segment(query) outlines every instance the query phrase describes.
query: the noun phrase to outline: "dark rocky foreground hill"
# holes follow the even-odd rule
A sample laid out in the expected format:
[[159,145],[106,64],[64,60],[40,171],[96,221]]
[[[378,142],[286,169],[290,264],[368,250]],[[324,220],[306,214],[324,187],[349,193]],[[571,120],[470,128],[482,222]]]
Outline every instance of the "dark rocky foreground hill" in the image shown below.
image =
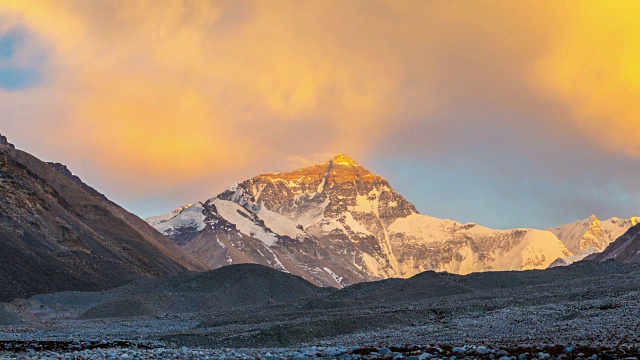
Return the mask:
[[[508,355],[526,354],[522,359],[561,355],[567,347],[573,359],[580,352],[591,354],[617,351],[617,357],[637,351],[640,341],[636,331],[640,325],[640,266],[612,261],[598,262],[584,261],[567,266],[544,270],[478,273],[463,276],[447,273],[425,272],[408,279],[391,279],[354,285],[341,289],[316,287],[300,277],[254,264],[234,265],[202,273],[185,273],[164,278],[142,279],[105,292],[67,292],[35,296],[28,300],[17,300],[0,308],[0,340],[23,341],[20,346],[47,347],[69,344],[73,349],[115,346],[125,341],[130,349],[163,348],[159,350],[144,350],[145,356],[159,356],[155,351],[177,351],[189,358],[200,358],[205,356],[240,358],[277,353],[286,358],[309,352],[332,358],[345,353],[353,358],[374,357],[391,358],[400,354],[407,355],[431,352],[436,357],[463,356],[489,358],[482,345],[495,353],[500,349]],[[388,357],[385,348],[398,353]],[[217,350],[198,350],[195,346]],[[177,350],[164,350],[176,346]]]
[[204,270],[202,265],[143,221],[115,204],[73,176],[65,167],[66,172],[59,166],[53,167],[26,153],[16,149],[5,140],[0,145],[0,301],[7,301],[19,297],[26,297],[41,293],[69,290],[93,291],[112,288],[142,277],[164,276],[191,270]]

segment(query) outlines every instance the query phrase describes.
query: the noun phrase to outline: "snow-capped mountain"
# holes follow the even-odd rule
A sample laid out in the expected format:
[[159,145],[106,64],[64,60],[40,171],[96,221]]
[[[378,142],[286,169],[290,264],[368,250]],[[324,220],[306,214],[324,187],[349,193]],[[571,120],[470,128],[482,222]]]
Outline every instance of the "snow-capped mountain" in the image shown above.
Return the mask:
[[614,260],[625,263],[640,264],[640,224],[636,224],[621,236],[613,242],[603,251],[590,259],[601,262],[609,260]]
[[233,185],[217,196],[204,202],[179,209],[170,214],[147,219],[150,223],[208,266],[214,268],[233,263],[259,263],[302,276],[316,284],[338,286],[392,277],[409,277],[425,270],[445,271],[462,274],[481,271],[538,269],[547,268],[555,259],[574,255],[553,232],[532,229],[494,230],[475,224],[462,224],[455,221],[420,215],[412,204],[396,192],[385,179],[368,171],[349,157],[341,154],[325,163],[289,172],[263,174]]
[[192,206],[194,204],[186,204],[174,210],[170,213],[165,214],[157,216],[150,217],[146,219],[145,219],[150,225],[155,226],[161,223],[167,222],[167,221],[172,219],[186,209]]
[[622,219],[615,217],[602,221],[600,221],[596,215],[592,215],[584,220],[562,225],[548,230],[556,235],[565,245],[569,250],[575,253],[581,252],[589,247],[595,248],[598,252],[602,251],[611,243],[616,239],[625,233],[628,229],[637,224],[640,219],[635,217],[628,219]]
[[554,233],[573,254],[567,257],[559,258],[550,265],[553,266],[564,266],[583,259],[590,255],[604,251],[608,246],[632,227],[636,225],[640,219],[636,216],[629,219],[622,219],[615,217],[602,221],[600,221],[596,215],[592,215],[586,219],[548,229],[550,232]]

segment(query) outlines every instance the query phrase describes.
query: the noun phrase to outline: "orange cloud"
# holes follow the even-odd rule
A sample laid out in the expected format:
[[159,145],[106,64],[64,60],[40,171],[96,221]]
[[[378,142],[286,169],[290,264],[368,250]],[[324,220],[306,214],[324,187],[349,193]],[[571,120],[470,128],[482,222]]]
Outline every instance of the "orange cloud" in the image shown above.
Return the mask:
[[318,154],[348,153],[359,160],[385,140],[391,131],[406,135],[407,142],[426,143],[429,139],[414,139],[414,128],[431,124],[434,118],[465,106],[470,97],[496,109],[521,106],[527,96],[548,95],[568,104],[574,111],[574,119],[547,119],[577,124],[587,135],[607,121],[605,136],[592,135],[595,142],[638,156],[638,111],[632,106],[640,86],[640,71],[633,60],[638,58],[638,26],[633,25],[635,9],[624,8],[636,3],[566,2],[551,6],[548,2],[476,1],[183,1],[179,0],[139,1],[9,0],[0,4],[0,14],[29,29],[32,43],[47,50],[47,60],[42,69],[47,78],[41,88],[28,90],[0,101],[0,107],[17,120],[30,116],[48,124],[50,157],[76,160],[110,174],[102,183],[130,194],[157,194],[191,181],[215,180],[221,174],[244,176],[245,169],[280,170]]
[[635,157],[640,157],[640,109],[638,105],[640,97],[640,24],[637,20],[640,13],[640,3],[636,1],[574,1],[571,11],[567,11],[565,24],[558,30],[558,38],[550,52],[537,64],[534,80],[542,92],[567,104],[574,113],[573,122],[577,128],[591,138],[595,143],[615,151],[622,152]]
[[171,187],[184,180],[210,175],[212,167],[218,172],[228,171],[252,161],[263,161],[270,156],[286,157],[273,153],[268,144],[259,144],[270,133],[276,142],[296,141],[286,127],[293,124],[310,132],[319,130],[328,135],[321,150],[334,152],[350,150],[354,152],[383,131],[386,126],[381,120],[394,107],[390,99],[396,89],[391,68],[387,69],[366,54],[354,55],[350,49],[332,46],[333,39],[322,36],[325,24],[306,21],[329,9],[326,5],[286,3],[272,5],[262,2],[235,3],[194,1],[128,1],[101,3],[78,1],[15,1],[4,5],[3,11],[18,15],[30,30],[51,48],[47,72],[49,89],[60,95],[55,111],[65,115],[58,121],[59,137],[76,139],[72,144],[66,144],[67,155],[82,149],[82,156],[93,159],[117,178],[122,173],[127,179],[156,177],[156,181]]

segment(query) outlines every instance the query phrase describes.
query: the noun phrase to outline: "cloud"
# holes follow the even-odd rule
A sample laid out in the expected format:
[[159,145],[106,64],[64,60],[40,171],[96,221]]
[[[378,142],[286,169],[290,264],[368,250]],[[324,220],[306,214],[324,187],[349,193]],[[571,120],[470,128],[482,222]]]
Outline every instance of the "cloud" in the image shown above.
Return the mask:
[[[333,26],[351,31],[348,17],[329,25],[317,19],[317,14],[329,11],[329,5],[285,2],[269,6],[262,2],[234,2],[144,1],[103,3],[30,1],[9,3],[8,13],[20,19],[33,35],[49,47],[48,62],[45,67],[48,88],[58,100],[51,112],[58,115],[45,121],[57,123],[53,137],[62,139],[58,153],[98,163],[110,175],[113,182],[152,181],[159,187],[167,187],[216,172],[233,171],[239,167],[259,163],[269,159],[321,151],[327,152],[346,151],[358,153],[393,123],[383,121],[393,108],[392,96],[397,87],[393,67],[387,67],[375,57],[387,49],[373,49],[374,53],[359,53],[346,44],[333,44],[339,33],[326,31]],[[324,134],[317,146],[309,148],[310,139]],[[148,185],[136,190],[148,192]]]
[[23,90],[37,85],[42,81],[38,67],[41,59],[41,51],[29,45],[25,38],[25,29],[16,24],[12,19],[0,16],[0,44],[0,91],[9,92]]
[[533,77],[543,93],[551,97],[559,99],[569,105],[574,115],[571,119],[576,128],[590,138],[594,142],[615,152],[622,152],[634,157],[640,157],[640,109],[637,105],[640,98],[640,68],[637,63],[640,56],[640,23],[636,20],[640,10],[640,4],[636,1],[617,1],[613,2],[586,1],[573,3],[572,11],[566,13],[566,20],[561,27],[553,47],[538,63]]
[[[366,166],[382,154],[402,158],[448,159],[453,163],[465,156],[504,174],[503,181],[517,177],[514,160],[553,178],[562,167],[559,153],[576,154],[568,148],[601,147],[621,156],[639,157],[637,115],[634,105],[640,82],[633,60],[637,58],[633,2],[602,3],[589,1],[553,3],[533,1],[187,1],[117,1],[31,0],[2,2],[0,12],[0,33],[20,28],[20,50],[6,52],[0,42],[0,55],[38,75],[37,85],[2,94],[3,132],[8,132],[13,142],[44,158],[66,162],[86,180],[119,200],[158,198],[176,192],[192,195],[191,202],[212,195],[230,182],[261,172],[278,171],[331,158],[328,154],[347,153]],[[47,136],[34,138],[31,128],[41,129]]]
[[313,166],[319,164],[324,163],[332,159],[336,154],[334,153],[326,153],[322,154],[313,154],[310,156],[287,156],[287,167],[291,169],[296,169]]

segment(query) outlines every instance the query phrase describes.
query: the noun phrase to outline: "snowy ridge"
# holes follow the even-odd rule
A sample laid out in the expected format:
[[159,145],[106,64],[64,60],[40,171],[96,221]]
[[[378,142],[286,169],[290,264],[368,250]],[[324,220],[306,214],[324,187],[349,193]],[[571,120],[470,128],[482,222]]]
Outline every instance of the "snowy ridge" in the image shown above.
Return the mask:
[[251,218],[255,215],[251,213],[243,207],[233,202],[219,199],[215,199],[211,202],[216,208],[220,216],[237,227],[240,232],[247,234],[260,240],[268,246],[274,246],[278,239],[276,234],[256,224],[255,220]]
[[204,221],[203,208],[201,204],[196,204],[174,210],[172,213],[146,219],[146,221],[156,228],[159,231],[164,234],[168,234],[185,227],[193,228],[197,231],[203,230],[205,225]]
[[[431,264],[431,270],[444,271],[461,274],[484,271],[513,270],[523,270],[545,268],[556,258],[571,255],[567,248],[550,232],[531,229],[496,230],[473,224],[461,224],[451,220],[439,219],[423,215],[414,214],[406,218],[399,219],[389,227],[392,244],[403,263],[415,264],[426,263]],[[403,276],[411,276],[428,269],[423,266],[403,267]]]
[[193,205],[191,204],[186,204],[176,209],[169,213],[157,216],[147,217],[149,218],[143,219],[152,226],[155,226],[163,222],[170,220],[181,213],[183,211]]
[[615,217],[602,221],[599,220],[596,215],[591,215],[589,218],[569,224],[564,224],[548,230],[555,234],[565,245],[571,251],[576,254],[581,252],[585,249],[590,247],[595,249],[599,252],[604,250],[609,244],[622,235],[637,222],[637,217],[633,217],[629,219],[622,219]]

